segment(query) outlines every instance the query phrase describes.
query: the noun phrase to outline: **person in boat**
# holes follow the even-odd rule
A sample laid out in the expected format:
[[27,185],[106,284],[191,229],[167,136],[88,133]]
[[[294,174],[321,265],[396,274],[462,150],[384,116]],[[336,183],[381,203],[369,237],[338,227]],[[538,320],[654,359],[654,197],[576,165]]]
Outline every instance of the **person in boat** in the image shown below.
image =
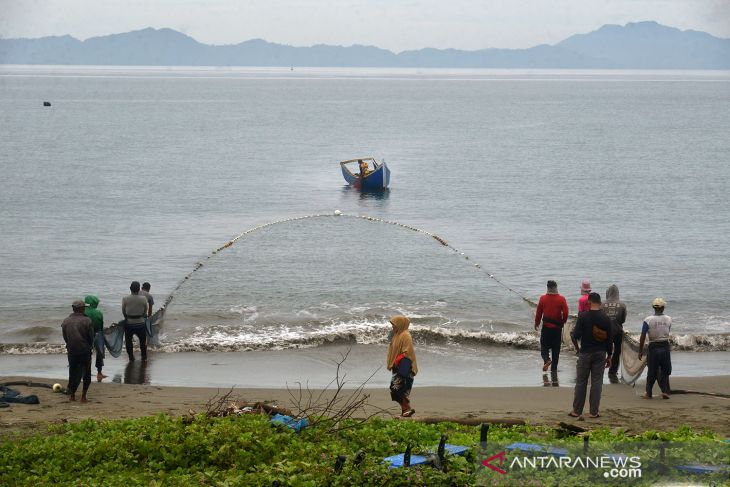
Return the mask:
[[85,315],[90,318],[94,329],[94,348],[96,356],[95,363],[97,371],[97,381],[100,382],[107,376],[102,373],[102,369],[104,365],[105,349],[103,317],[103,313],[98,309],[99,301],[98,297],[94,295],[88,295],[83,299],[86,304],[85,311]]
[[638,358],[642,360],[645,341],[648,335],[649,341],[647,356],[647,367],[646,392],[641,398],[652,399],[652,391],[655,381],[658,381],[663,399],[669,399],[670,395],[669,377],[672,371],[669,340],[672,321],[671,317],[663,313],[666,303],[662,297],[654,298],[652,305],[655,314],[646,318],[643,323],[640,339]]
[[[547,282],[547,293],[540,297],[536,311],[534,325],[536,331],[542,322],[542,328],[540,338],[540,349],[543,362],[543,371],[546,372],[550,366],[553,373],[558,371],[557,370],[562,340],[562,329],[568,319],[569,311],[566,299],[558,293],[557,283],[552,279]],[[552,351],[552,358],[549,356]]]
[[367,161],[359,160],[358,161],[359,173],[361,178],[363,178],[367,176],[370,171],[369,166]]
[[582,417],[586,397],[589,375],[591,382],[591,388],[589,400],[589,417],[596,418],[600,416],[599,411],[602,389],[604,369],[611,367],[613,344],[611,333],[611,321],[602,309],[600,294],[592,292],[588,296],[589,310],[581,313],[571,334],[571,338],[578,357],[576,368],[576,383],[574,391],[573,407],[569,415],[573,417]]
[[609,370],[609,379],[616,382],[620,359],[624,332],[623,325],[626,319],[627,311],[625,304],[619,299],[619,288],[613,283],[606,291],[605,298],[602,307],[611,321],[612,325],[613,343],[613,349],[612,364]]
[[406,316],[398,315],[390,318],[393,334],[388,350],[386,366],[392,373],[390,388],[391,399],[401,406],[401,417],[412,417],[416,412],[411,407],[409,398],[415,376],[418,371],[412,337],[409,331],[410,320]]

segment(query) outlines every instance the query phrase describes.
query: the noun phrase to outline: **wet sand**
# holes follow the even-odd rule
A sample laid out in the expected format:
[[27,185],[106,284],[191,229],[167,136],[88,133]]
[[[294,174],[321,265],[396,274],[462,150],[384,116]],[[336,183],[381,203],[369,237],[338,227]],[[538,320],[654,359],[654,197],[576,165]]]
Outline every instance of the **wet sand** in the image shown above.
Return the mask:
[[[139,361],[129,363],[125,354],[116,359],[107,356],[104,370],[110,381],[128,384],[197,387],[285,388],[287,384],[308,383],[314,388],[326,386],[334,377],[335,365],[345,354],[349,354],[341,369],[350,385],[358,385],[367,379],[370,388],[387,388],[391,375],[384,367],[387,345],[354,345],[334,343],[314,348],[241,352],[190,352],[162,353],[151,351],[149,361],[143,364]],[[541,370],[542,362],[538,351],[494,346],[453,345],[447,343],[417,350],[419,370],[416,387],[433,386],[491,387],[542,386],[546,379],[552,381],[552,377],[544,377]],[[0,376],[28,376],[50,378],[67,378],[67,359],[65,354],[31,354],[27,355],[0,355]],[[705,377],[727,374],[730,352],[672,352],[673,377]],[[558,371],[558,382],[561,387],[574,387],[576,355],[567,349],[561,353]]]
[[[573,389],[569,387],[420,387],[417,380],[410,399],[418,417],[433,416],[458,418],[519,419],[535,425],[554,425],[563,421],[589,429],[600,427],[623,428],[632,434],[648,430],[670,430],[684,424],[700,429],[708,428],[725,437],[730,437],[730,399],[698,395],[673,395],[668,401],[657,398],[646,400],[640,398],[641,386],[634,388],[620,384],[604,384],[600,418],[580,421],[567,416],[572,404]],[[47,431],[47,424],[88,419],[113,419],[138,417],[162,413],[176,416],[205,410],[205,404],[216,395],[228,392],[228,388],[179,387],[115,383],[106,381],[102,383],[92,382],[88,404],[70,403],[67,396],[39,387],[13,386],[24,394],[38,394],[41,403],[37,405],[12,404],[9,408],[0,408],[0,441],[5,441],[17,434],[24,435]],[[698,378],[679,377],[672,379],[672,388],[730,394],[730,375]],[[286,389],[237,388],[232,393],[241,401],[268,401],[287,408],[295,405]],[[385,416],[400,412],[384,387],[365,390],[370,396],[371,412],[380,407],[386,410]],[[58,375],[56,379],[6,376],[0,378],[0,382],[27,380],[66,385],[66,380]]]

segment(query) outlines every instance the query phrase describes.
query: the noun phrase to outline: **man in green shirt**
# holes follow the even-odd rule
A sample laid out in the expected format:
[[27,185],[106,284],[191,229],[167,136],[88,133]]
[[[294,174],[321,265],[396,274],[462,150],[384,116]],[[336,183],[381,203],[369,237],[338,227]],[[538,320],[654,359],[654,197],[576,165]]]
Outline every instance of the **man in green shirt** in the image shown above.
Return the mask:
[[99,299],[94,295],[87,295],[84,299],[87,306],[85,308],[85,315],[91,319],[92,325],[95,333],[94,340],[94,348],[96,352],[96,356],[95,365],[97,369],[97,381],[101,382],[103,378],[108,377],[101,372],[104,365],[105,348],[103,318],[103,313],[98,309]]

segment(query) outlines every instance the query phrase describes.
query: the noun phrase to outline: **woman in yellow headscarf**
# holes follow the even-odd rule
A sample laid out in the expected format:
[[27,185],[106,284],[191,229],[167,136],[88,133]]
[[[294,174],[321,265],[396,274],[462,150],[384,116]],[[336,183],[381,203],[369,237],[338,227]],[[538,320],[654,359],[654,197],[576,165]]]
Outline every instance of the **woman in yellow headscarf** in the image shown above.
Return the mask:
[[390,390],[392,400],[400,404],[402,411],[401,417],[410,417],[415,414],[415,410],[411,408],[409,397],[415,376],[418,371],[415,353],[412,338],[409,330],[410,321],[406,316],[398,315],[389,319],[393,329],[392,339],[389,346],[386,367],[392,371]]

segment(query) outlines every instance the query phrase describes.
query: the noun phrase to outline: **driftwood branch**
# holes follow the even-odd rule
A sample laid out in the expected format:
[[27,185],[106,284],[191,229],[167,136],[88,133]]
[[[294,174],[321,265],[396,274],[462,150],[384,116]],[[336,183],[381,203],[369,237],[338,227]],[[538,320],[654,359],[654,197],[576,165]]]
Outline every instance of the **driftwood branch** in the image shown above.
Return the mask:
[[[295,388],[287,386],[287,390],[292,401],[292,408],[296,413],[295,417],[306,417],[312,426],[324,427],[329,433],[357,426],[365,422],[372,417],[384,413],[383,409],[375,407],[369,403],[370,394],[365,392],[365,387],[380,369],[375,370],[371,375],[352,390],[345,389],[347,375],[341,371],[351,351],[350,347],[335,363],[335,377],[322,389],[316,392],[311,390],[308,383],[304,386],[298,381]],[[345,420],[356,420],[356,421],[345,424]]]
[[431,417],[415,417],[410,421],[416,421],[428,424],[436,424],[444,422],[450,422],[464,425],[475,426],[483,424],[496,424],[508,426],[523,425],[527,424],[524,420],[518,419],[486,418],[468,418],[446,417],[429,416]]
[[[268,415],[281,414],[297,418],[307,418],[311,426],[320,426],[330,433],[359,426],[375,416],[390,413],[385,409],[377,407],[369,403],[370,394],[365,392],[365,387],[380,369],[374,371],[354,389],[346,389],[348,375],[342,372],[343,366],[349,356],[351,349],[348,349],[335,363],[335,376],[324,388],[317,390],[310,388],[309,383],[296,382],[292,388],[287,383],[287,391],[293,408],[289,409],[261,402],[247,402],[239,400],[235,397],[233,387],[224,393],[218,393],[207,401],[203,414],[207,417],[221,417],[244,414],[264,414]],[[192,409],[184,420],[188,424],[193,421],[196,413]]]

